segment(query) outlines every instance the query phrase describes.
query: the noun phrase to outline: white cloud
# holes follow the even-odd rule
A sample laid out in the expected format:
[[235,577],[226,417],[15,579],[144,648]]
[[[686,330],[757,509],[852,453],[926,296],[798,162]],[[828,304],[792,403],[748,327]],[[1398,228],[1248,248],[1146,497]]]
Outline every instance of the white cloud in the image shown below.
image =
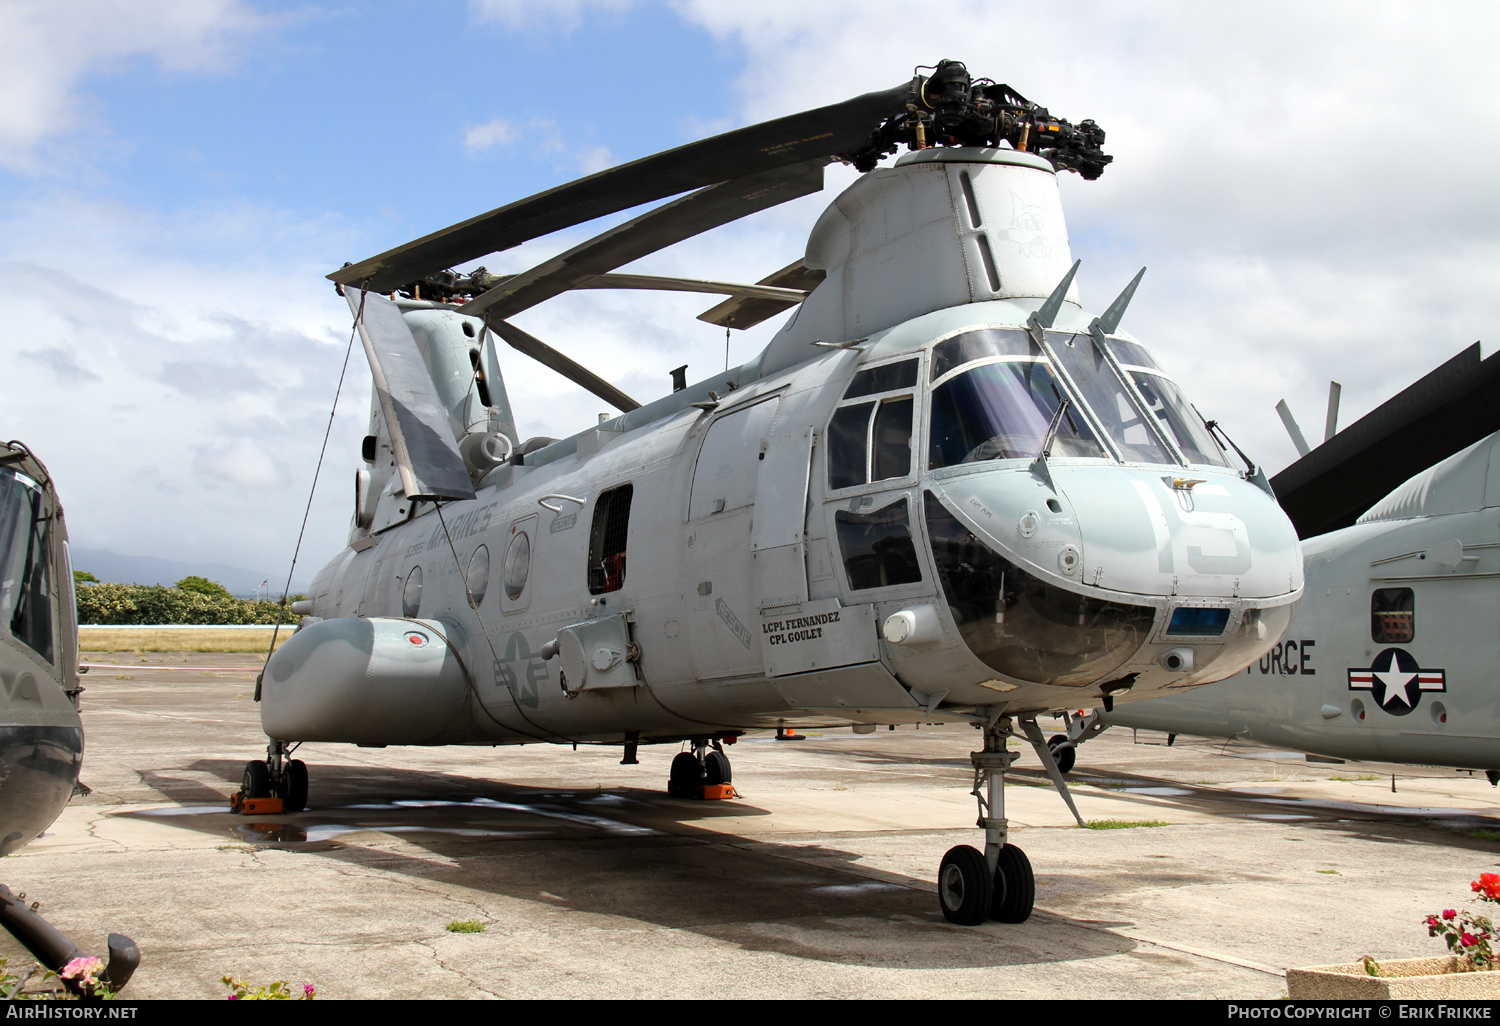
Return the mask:
[[472,155],[482,152],[498,145],[508,146],[515,141],[516,131],[511,122],[496,118],[478,125],[469,126],[465,132],[464,144],[466,152]]
[[466,153],[473,158],[497,146],[510,151],[519,150],[532,159],[545,158],[557,168],[572,174],[587,175],[611,166],[615,161],[607,146],[574,143],[567,140],[565,131],[557,122],[550,119],[532,118],[520,126],[506,119],[497,118],[465,129],[464,144]]
[[78,94],[82,81],[91,75],[112,71],[135,59],[149,59],[170,72],[217,73],[233,62],[237,48],[264,28],[267,20],[239,0],[132,0],[127,4],[108,0],[9,0],[0,6],[0,165],[18,169],[35,169],[37,145],[48,139],[75,131],[89,122],[87,107]]
[[1086,303],[1101,309],[1142,263],[1151,267],[1124,325],[1150,345],[1209,417],[1220,417],[1237,440],[1274,469],[1296,457],[1271,407],[1285,396],[1305,426],[1321,424],[1329,378],[1343,381],[1345,425],[1500,322],[1500,207],[1489,172],[1500,160],[1500,73],[1492,54],[1500,35],[1500,8],[1482,2],[1429,5],[1359,2],[1223,4],[1074,2],[1043,5],[958,0],[923,14],[920,33],[909,32],[910,6],[890,0],[812,3],[767,0],[753,5],[677,0],[682,16],[745,53],[736,123],[755,122],[896,84],[942,56],[966,60],[972,73],[1002,80],[1071,121],[1094,117],[1106,130],[1114,162],[1096,183],[1060,176]]
[[633,6],[633,0],[547,0],[541,3],[534,0],[470,0],[469,9],[474,20],[496,22],[513,31],[533,31],[556,28],[566,32],[573,30],[587,17],[618,16]]

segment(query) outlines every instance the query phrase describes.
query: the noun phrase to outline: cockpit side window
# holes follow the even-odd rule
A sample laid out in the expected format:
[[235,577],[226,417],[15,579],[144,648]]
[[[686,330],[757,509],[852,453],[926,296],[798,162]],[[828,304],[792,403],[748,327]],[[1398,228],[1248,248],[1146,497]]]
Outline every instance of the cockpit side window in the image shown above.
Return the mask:
[[919,363],[916,358],[862,370],[856,373],[829,425],[827,433],[828,485],[831,492],[872,482],[905,477],[911,472],[911,444]]
[[11,634],[49,662],[54,662],[50,534],[48,514],[43,489],[28,478],[11,470],[0,468],[0,615],[8,625]]
[[835,515],[837,535],[850,588],[860,590],[920,582],[922,577],[911,534],[907,500],[902,498],[877,511],[862,515],[840,510]]

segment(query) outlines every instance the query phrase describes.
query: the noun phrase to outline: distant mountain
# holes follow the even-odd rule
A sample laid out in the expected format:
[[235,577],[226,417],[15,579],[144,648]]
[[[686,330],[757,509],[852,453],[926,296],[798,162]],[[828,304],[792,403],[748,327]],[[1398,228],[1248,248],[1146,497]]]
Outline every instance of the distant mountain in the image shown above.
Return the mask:
[[[111,551],[74,546],[71,550],[73,569],[91,573],[102,582],[171,585],[188,576],[197,575],[222,584],[231,594],[243,598],[254,598],[259,584],[269,579],[270,583],[260,594],[278,597],[286,580],[285,571],[253,570],[224,564],[181,562],[157,557],[124,555]],[[306,592],[308,583],[294,579],[291,588],[293,594]]]

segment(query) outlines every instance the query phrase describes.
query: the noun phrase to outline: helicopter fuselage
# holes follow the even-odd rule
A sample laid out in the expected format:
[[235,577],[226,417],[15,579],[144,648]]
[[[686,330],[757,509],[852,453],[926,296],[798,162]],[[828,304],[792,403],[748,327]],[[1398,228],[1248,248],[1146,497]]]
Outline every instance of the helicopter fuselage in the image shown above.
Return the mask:
[[[1233,675],[1278,641],[1302,587],[1296,536],[1271,497],[1232,469],[1172,383],[1133,339],[1099,340],[1065,318],[1041,337],[1022,328],[1035,303],[996,301],[933,312],[740,387],[715,378],[725,392],[654,419],[650,407],[527,455],[485,477],[475,500],[402,509],[399,491],[386,490],[370,519],[411,515],[339,556],[318,575],[310,597],[315,617],[268,666],[262,720],[273,739],[425,744],[676,738],[790,725],[911,723],[965,717],[975,707],[1006,705],[1011,712],[1079,706],[1104,694],[1122,702]],[[368,653],[337,671],[329,652]],[[451,336],[464,337],[461,312],[446,312]]]

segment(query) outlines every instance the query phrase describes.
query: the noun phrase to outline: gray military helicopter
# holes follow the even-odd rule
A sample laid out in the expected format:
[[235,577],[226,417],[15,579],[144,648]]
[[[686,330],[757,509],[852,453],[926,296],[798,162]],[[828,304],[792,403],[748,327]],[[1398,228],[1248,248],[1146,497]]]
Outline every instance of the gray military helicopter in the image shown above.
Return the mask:
[[[316,575],[298,632],[268,660],[258,692],[269,754],[245,769],[245,795],[280,794],[294,810],[307,802],[307,768],[289,754],[303,740],[372,746],[565,742],[623,745],[628,764],[643,744],[686,743],[670,764],[668,792],[689,798],[732,777],[724,747],[748,730],[968,721],[984,736],[972,759],[985,851],[958,845],[941,862],[940,905],[951,922],[1025,921],[1036,891],[1027,857],[1008,842],[1003,797],[1007,739],[1019,732],[1036,746],[1071,805],[1035,720],[1045,710],[1092,701],[1111,705],[1223,678],[1259,659],[1282,634],[1303,587],[1296,532],[1268,492],[1240,472],[1148,350],[1117,328],[1140,277],[1099,317],[1082,312],[1055,176],[1064,169],[1095,179],[1109,162],[1094,122],[1073,123],[947,60],[897,87],[686,145],[543,192],[335,272],[362,336],[376,384],[348,547]],[[510,317],[576,287],[687,290],[730,296],[702,319],[740,329],[795,306],[785,325],[752,361],[690,385],[679,368],[670,394],[643,405],[511,322]],[[676,241],[821,188],[823,167],[838,159],[866,173],[816,221],[803,259],[753,285],[623,274],[617,268]],[[551,366],[622,412],[566,439],[520,438],[502,380],[496,339]],[[513,277],[446,270],[531,238],[685,190],[696,189]]]
[[[62,812],[78,784],[85,740],[77,702],[80,694],[75,602],[63,511],[49,472],[22,442],[0,442],[0,616],[9,628],[0,632],[0,857],[7,856],[41,834]],[[58,970],[83,952],[37,913],[35,907],[0,884],[0,921],[47,969]],[[108,938],[109,960],[102,980],[118,992],[138,965],[139,954],[130,938],[111,933]],[[76,991],[80,985],[68,979],[63,983]]]
[[[1125,708],[1068,717],[1069,735],[1050,739],[1063,771],[1072,768],[1077,745],[1113,725],[1208,737],[1242,738],[1333,758],[1396,762],[1484,770],[1492,783],[1500,782],[1500,711],[1494,700],[1500,645],[1494,630],[1500,602],[1500,355],[1481,360],[1477,342],[1345,430],[1335,434],[1336,398],[1331,399],[1324,444],[1309,452],[1289,414],[1282,415],[1304,456],[1270,481],[1303,535],[1307,594],[1282,641],[1236,676],[1215,685]],[[1439,459],[1380,497],[1380,490],[1435,457]]]

